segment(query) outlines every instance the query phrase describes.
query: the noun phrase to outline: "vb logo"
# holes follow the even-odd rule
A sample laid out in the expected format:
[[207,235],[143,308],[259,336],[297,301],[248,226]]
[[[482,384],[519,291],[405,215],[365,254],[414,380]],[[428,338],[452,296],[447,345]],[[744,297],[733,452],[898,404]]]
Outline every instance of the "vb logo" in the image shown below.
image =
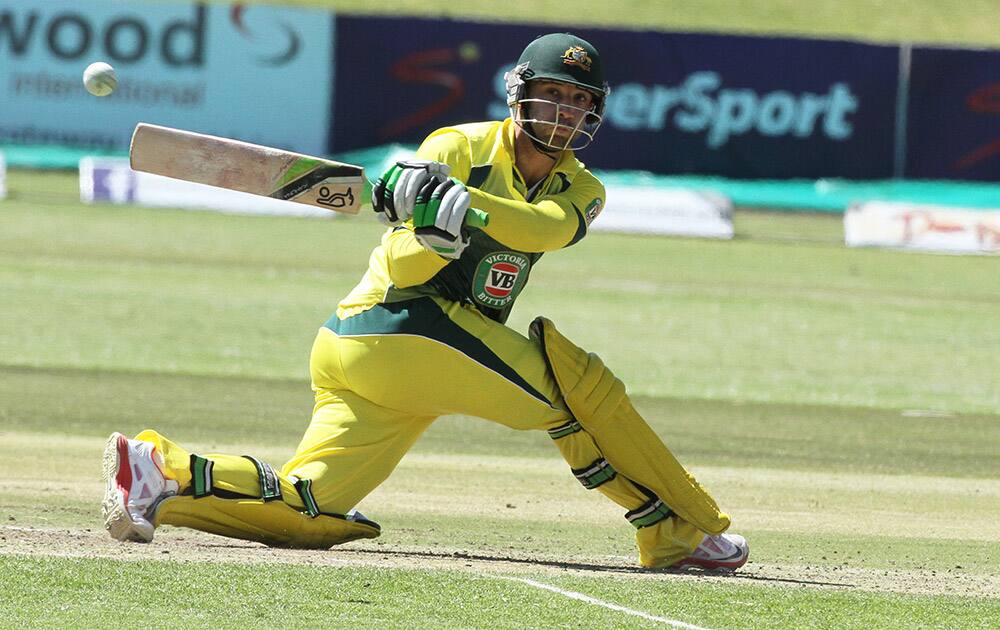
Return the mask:
[[484,288],[487,293],[492,296],[498,298],[503,298],[508,296],[511,292],[517,279],[520,268],[515,265],[503,262],[493,264],[489,271],[489,279]]
[[475,273],[473,283],[473,295],[476,301],[482,305],[494,308],[504,307],[515,299],[525,283],[530,266],[530,262],[526,255],[514,252],[495,252],[484,257],[480,262]]

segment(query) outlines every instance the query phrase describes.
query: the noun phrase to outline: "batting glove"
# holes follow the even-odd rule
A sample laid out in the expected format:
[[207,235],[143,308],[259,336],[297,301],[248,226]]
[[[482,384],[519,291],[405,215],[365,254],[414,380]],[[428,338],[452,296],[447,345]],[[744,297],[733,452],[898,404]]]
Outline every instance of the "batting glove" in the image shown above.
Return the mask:
[[445,163],[423,160],[399,161],[387,170],[373,185],[372,200],[373,208],[383,222],[389,225],[397,225],[404,222],[412,216],[418,192],[430,182],[439,183],[446,181],[451,168]]
[[423,186],[419,192],[414,206],[413,221],[415,237],[426,248],[445,258],[458,259],[469,243],[469,236],[463,228],[470,203],[470,197],[466,186],[456,178],[450,177],[442,182],[430,181]]

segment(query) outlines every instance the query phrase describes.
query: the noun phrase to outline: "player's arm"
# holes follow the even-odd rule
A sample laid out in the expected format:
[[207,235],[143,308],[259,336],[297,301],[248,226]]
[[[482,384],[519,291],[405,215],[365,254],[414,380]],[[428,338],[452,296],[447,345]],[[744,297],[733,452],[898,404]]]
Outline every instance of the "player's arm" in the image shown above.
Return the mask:
[[418,149],[415,156],[417,159],[441,163],[447,165],[450,171],[449,175],[463,182],[467,181],[470,174],[472,165],[471,148],[468,140],[464,134],[453,130],[443,129],[434,132],[427,137]]
[[389,229],[383,236],[382,245],[386,255],[386,261],[389,277],[394,286],[404,288],[420,285],[428,281],[442,269],[449,261],[424,247],[414,236],[412,225],[405,224],[398,227]]
[[[567,190],[536,203],[507,199],[472,187],[468,188],[470,207],[485,211],[489,216],[489,223],[483,230],[492,238],[512,248],[528,252],[540,252],[556,250],[575,243],[585,235],[590,221],[600,210],[605,200],[604,186],[588,171],[583,171],[574,180]],[[450,169],[450,175],[461,182],[467,182],[471,169],[471,151],[465,136],[455,131],[441,130],[428,137],[417,152],[418,159],[447,164]]]
[[[415,237],[412,222],[406,222],[387,232],[383,237],[382,245],[386,253],[389,276],[394,285],[400,288],[420,285],[428,281],[448,263],[449,259],[428,248]],[[415,160],[447,165],[451,174],[462,181],[468,178],[471,168],[471,154],[467,141],[463,135],[457,132],[442,130],[431,134],[419,148]],[[413,212],[412,207],[396,209],[408,218]],[[404,203],[415,203],[415,194],[412,201],[400,196]],[[435,168],[433,172],[441,172]]]
[[520,251],[537,252],[557,250],[579,241],[586,233],[589,223],[600,210],[604,202],[605,190],[600,181],[587,171],[582,171],[567,189],[558,195],[550,196],[536,203],[507,199],[473,188],[469,188],[470,206],[487,212],[491,218],[484,231],[496,240]]
[[402,224],[411,218],[418,195],[431,189],[451,176],[457,177],[463,181],[467,180],[471,167],[471,151],[466,137],[461,133],[445,128],[432,133],[424,142],[413,159],[397,162],[391,166],[374,182],[372,192],[372,207],[383,222],[394,226]]

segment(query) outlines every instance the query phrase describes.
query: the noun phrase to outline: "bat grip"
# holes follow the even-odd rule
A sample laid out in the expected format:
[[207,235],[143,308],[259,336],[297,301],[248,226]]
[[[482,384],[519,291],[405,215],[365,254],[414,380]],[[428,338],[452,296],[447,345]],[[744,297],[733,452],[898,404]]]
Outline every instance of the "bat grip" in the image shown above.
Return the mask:
[[481,229],[486,227],[489,223],[489,214],[484,211],[472,208],[467,210],[465,218],[465,222],[467,226]]
[[[486,227],[489,223],[489,215],[487,212],[477,209],[471,208],[466,211],[465,223],[467,226],[482,229]],[[373,189],[376,182],[369,181],[368,183]]]

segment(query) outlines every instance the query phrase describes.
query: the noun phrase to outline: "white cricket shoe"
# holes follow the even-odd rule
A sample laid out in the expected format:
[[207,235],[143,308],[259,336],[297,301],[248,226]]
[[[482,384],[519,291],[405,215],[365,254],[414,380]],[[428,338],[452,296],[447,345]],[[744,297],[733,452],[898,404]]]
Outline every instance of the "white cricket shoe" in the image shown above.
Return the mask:
[[699,568],[709,571],[731,572],[741,567],[747,562],[749,555],[749,547],[745,538],[739,535],[726,533],[714,536],[706,536],[692,554],[675,564],[670,568],[682,570],[694,568]]
[[105,527],[114,539],[122,541],[152,542],[155,527],[151,521],[155,509],[162,500],[177,493],[179,486],[175,480],[166,479],[162,471],[163,459],[152,443],[130,439],[115,431],[108,439],[103,456],[103,476],[106,486],[102,509]]

